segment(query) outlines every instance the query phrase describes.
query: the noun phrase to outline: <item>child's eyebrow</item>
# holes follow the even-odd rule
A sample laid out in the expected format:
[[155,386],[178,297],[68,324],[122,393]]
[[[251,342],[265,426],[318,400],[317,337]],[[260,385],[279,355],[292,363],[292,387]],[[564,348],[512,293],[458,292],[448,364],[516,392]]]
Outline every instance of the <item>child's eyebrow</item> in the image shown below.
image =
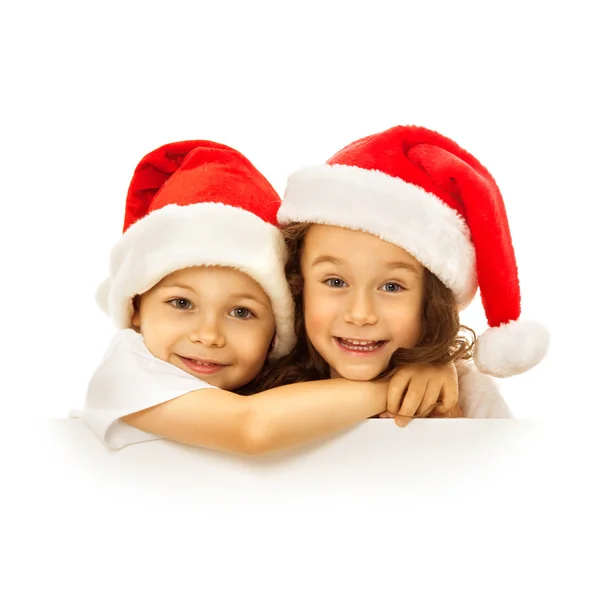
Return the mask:
[[233,294],[230,298],[237,301],[242,300],[249,300],[254,301],[260,304],[269,310],[270,306],[259,298],[249,293],[241,293]]
[[390,262],[386,263],[386,267],[391,269],[395,269],[399,268],[409,270],[416,274],[420,274],[418,268],[414,265],[405,262],[397,261],[394,262]]
[[326,262],[331,263],[335,265],[340,265],[343,261],[340,259],[330,256],[324,255],[326,256],[321,256],[316,258],[313,262],[311,266],[313,267]]
[[[385,264],[385,267],[391,269],[395,269],[399,268],[408,270],[418,275],[419,274],[419,270],[416,266],[409,263],[404,262],[400,261],[393,261]],[[325,263],[330,263],[339,266],[344,262],[343,260],[332,256],[325,255],[316,258],[313,262],[311,266],[314,267],[320,264]]]
[[193,292],[197,291],[193,288],[185,284],[181,283],[173,282],[163,286],[163,288],[177,288],[186,289]]

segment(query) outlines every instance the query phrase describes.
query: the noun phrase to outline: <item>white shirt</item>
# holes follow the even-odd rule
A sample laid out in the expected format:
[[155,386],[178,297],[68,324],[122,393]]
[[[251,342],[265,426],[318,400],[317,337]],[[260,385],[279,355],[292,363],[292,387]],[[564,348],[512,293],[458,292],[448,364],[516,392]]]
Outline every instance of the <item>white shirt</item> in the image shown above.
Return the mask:
[[464,418],[514,418],[509,408],[503,399],[497,384],[491,376],[479,372],[474,363],[470,361],[456,364],[459,387],[459,395],[458,404],[462,409]]
[[[69,417],[80,418],[105,446],[111,449],[119,449],[130,444],[158,439],[162,437],[135,428],[121,421],[121,417],[158,405],[193,391],[215,387],[152,355],[144,344],[143,337],[132,329],[125,329],[118,332],[111,341],[108,349],[90,381],[83,410],[72,410]],[[459,384],[459,403],[466,418],[512,418],[512,414],[503,399],[493,378],[479,372],[471,361],[457,365]]]
[[74,410],[70,412],[69,417],[80,418],[105,446],[111,449],[118,449],[129,444],[157,439],[161,437],[135,428],[121,421],[121,417],[158,405],[193,391],[215,387],[152,355],[144,344],[143,337],[132,329],[125,329],[118,332],[112,340],[99,366],[94,373],[89,384],[83,410]]

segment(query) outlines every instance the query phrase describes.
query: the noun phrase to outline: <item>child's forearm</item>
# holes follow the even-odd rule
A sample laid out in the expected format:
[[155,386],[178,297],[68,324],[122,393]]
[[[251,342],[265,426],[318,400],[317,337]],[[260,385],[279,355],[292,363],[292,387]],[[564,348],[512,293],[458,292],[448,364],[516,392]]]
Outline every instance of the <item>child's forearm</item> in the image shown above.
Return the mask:
[[308,382],[279,387],[257,394],[249,398],[252,408],[252,418],[254,425],[257,443],[261,452],[270,452],[290,447],[343,430],[385,410],[387,395],[387,382],[360,382],[337,379],[330,380]]
[[215,388],[198,390],[122,418],[124,422],[144,431],[182,443],[245,455],[256,455],[285,449],[338,432],[385,410],[388,384],[384,382],[358,382],[336,379],[293,384],[272,389],[247,397]]

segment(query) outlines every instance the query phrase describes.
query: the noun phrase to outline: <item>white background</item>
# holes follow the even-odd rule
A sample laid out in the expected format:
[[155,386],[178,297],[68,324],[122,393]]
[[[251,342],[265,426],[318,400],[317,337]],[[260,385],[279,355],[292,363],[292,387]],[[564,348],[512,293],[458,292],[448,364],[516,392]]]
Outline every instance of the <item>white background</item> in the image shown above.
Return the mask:
[[[126,193],[134,168],[143,155],[162,144],[183,139],[210,139],[231,145],[246,154],[283,194],[287,175],[305,164],[321,163],[351,140],[399,124],[419,124],[443,132],[478,157],[495,176],[506,201],[522,283],[523,315],[546,323],[554,337],[546,362],[524,376],[499,382],[517,417],[582,413],[595,390],[584,384],[586,353],[594,352],[595,302],[589,287],[595,277],[591,254],[595,256],[598,144],[597,37],[583,3],[571,2],[567,9],[533,2],[461,5],[454,3],[394,3],[394,11],[386,3],[323,3],[273,4],[198,2],[167,10],[162,3],[50,3],[21,8],[5,25],[5,80],[2,153],[4,210],[2,242],[4,338],[10,375],[24,378],[36,392],[29,402],[14,406],[21,412],[61,417],[83,401],[87,381],[114,329],[94,301],[95,288],[108,271],[108,253],[121,234]],[[486,325],[478,297],[462,318],[480,334]]]
[[[30,417],[65,417],[70,408],[81,406],[87,382],[114,329],[93,300],[97,285],[107,273],[109,249],[121,234],[125,196],[134,167],[145,153],[165,143],[185,139],[212,139],[240,149],[283,193],[287,174],[304,165],[322,162],[353,139],[399,124],[417,124],[441,131],[475,155],[493,174],[505,197],[522,283],[523,315],[544,322],[554,336],[547,359],[531,372],[500,383],[516,417],[550,419],[565,423],[565,437],[556,442],[568,449],[578,437],[577,423],[590,422],[599,397],[596,380],[598,341],[596,282],[599,149],[598,36],[590,2],[326,2],[120,2],[19,2],[2,10],[1,186],[2,410],[22,424]],[[386,542],[372,548],[382,556],[374,583],[402,575],[402,559],[383,551]],[[478,298],[462,319],[481,333],[486,326]],[[419,545],[421,569],[431,559],[434,573],[441,553]],[[394,507],[372,518],[382,530],[397,514]],[[444,557],[458,548],[449,537],[443,548]],[[505,538],[500,546],[518,546],[518,539]],[[469,511],[459,509],[459,518],[469,524]],[[420,512],[400,510],[402,517]]]

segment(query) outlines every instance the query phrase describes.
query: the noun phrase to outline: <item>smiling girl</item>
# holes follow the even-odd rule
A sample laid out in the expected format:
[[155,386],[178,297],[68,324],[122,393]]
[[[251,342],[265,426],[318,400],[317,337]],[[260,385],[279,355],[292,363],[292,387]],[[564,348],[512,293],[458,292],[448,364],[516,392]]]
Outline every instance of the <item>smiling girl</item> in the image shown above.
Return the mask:
[[[123,235],[111,252],[110,277],[99,287],[98,302],[120,327],[90,381],[83,410],[74,412],[108,448],[117,449],[129,444],[164,438],[182,443],[245,455],[261,454],[289,448],[345,429],[387,409],[389,382],[358,382],[343,380],[301,383],[251,394],[248,387],[268,362],[287,355],[295,345],[294,304],[285,274],[287,248],[275,219],[281,200],[269,183],[242,154],[226,146],[207,141],[189,141],[165,145],[147,155],[137,166],[128,191]],[[455,380],[441,367],[413,372],[414,379],[393,390],[418,397],[422,414],[434,409],[445,413],[456,403]],[[420,387],[434,381],[439,388],[442,406],[437,407],[438,397],[422,402]]]
[[[270,387],[292,381],[320,380],[341,377],[357,381],[383,380],[406,364],[456,364],[459,377],[459,406],[464,417],[512,417],[491,376],[506,377],[526,371],[544,359],[549,343],[549,332],[539,323],[520,320],[520,293],[516,261],[503,199],[493,177],[480,162],[450,139],[423,127],[399,126],[352,142],[323,164],[302,169],[290,176],[278,218],[284,228],[290,256],[286,269],[296,304],[297,348],[262,377],[260,385]],[[471,303],[478,287],[490,327],[477,341],[472,330],[460,325],[459,312]],[[399,402],[397,395],[387,410],[394,414]],[[423,392],[434,397],[437,392],[434,384]],[[408,410],[417,400],[409,399],[401,405]]]

